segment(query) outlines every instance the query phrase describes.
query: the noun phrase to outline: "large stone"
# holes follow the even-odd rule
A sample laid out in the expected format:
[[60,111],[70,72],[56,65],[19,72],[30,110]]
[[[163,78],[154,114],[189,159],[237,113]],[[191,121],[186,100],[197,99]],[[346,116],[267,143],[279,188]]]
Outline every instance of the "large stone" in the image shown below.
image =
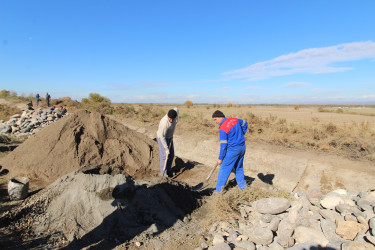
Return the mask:
[[273,240],[273,234],[271,230],[267,228],[264,228],[256,226],[249,226],[246,231],[242,232],[249,237],[249,241],[253,242],[256,244],[262,245],[266,245],[270,244]]
[[295,241],[293,237],[289,236],[288,237],[282,236],[283,237],[278,237],[276,240],[279,245],[285,248],[291,247],[293,246]]
[[369,249],[373,250],[374,248],[374,246],[369,243],[364,242],[352,241],[348,241],[344,243],[343,242],[341,250],[342,249],[343,250],[371,250]]
[[11,131],[11,126],[7,125],[0,125],[0,134],[10,133]]
[[213,245],[215,246],[225,242],[225,241],[222,235],[217,233],[217,234],[214,235],[213,241]]
[[269,198],[264,198],[260,200],[253,202],[252,205],[257,212],[264,214],[278,214],[284,212],[290,207],[290,203],[288,199],[277,197],[271,197]]
[[296,243],[313,242],[316,243],[321,246],[325,247],[328,243],[329,242],[324,235],[322,231],[320,231],[305,227],[301,226],[300,226],[296,228],[294,232],[294,237],[296,241]]
[[309,200],[312,199],[318,199],[320,200],[322,196],[322,194],[320,190],[321,189],[311,188],[313,189],[309,189],[307,192],[307,196]]
[[334,249],[341,249],[341,245],[346,242],[349,241],[340,237],[337,237],[337,238],[330,240],[330,241],[327,245],[327,249],[333,250]]
[[367,205],[371,206],[372,205],[374,201],[372,200],[370,200],[362,198],[358,200],[357,203],[358,206]]
[[338,204],[335,208],[336,210],[342,214],[344,213],[347,214],[355,213],[359,213],[360,211],[357,207],[348,205],[349,204]]
[[231,248],[228,244],[224,243],[220,243],[220,244],[213,246],[211,246],[207,249],[210,250],[231,250]]
[[278,217],[274,217],[274,219],[273,217],[270,223],[269,222],[268,228],[272,231],[276,232],[278,230],[279,222],[280,224],[280,219]]
[[375,229],[375,216],[373,219],[372,217],[369,221],[369,226],[371,229]]
[[334,221],[335,222],[339,221],[343,221],[344,219],[340,214],[335,211],[331,210],[327,210],[324,209],[320,210],[320,215],[324,218],[328,220]]
[[370,235],[365,235],[365,237],[369,242],[375,246],[375,237]]
[[288,250],[308,250],[306,249],[312,250],[319,249],[316,243],[312,242],[305,242],[303,243],[297,244],[292,247],[288,248]]
[[375,191],[373,191],[369,193],[365,198],[365,199],[370,200],[374,202],[375,202]]
[[339,196],[333,195],[328,195],[323,198],[322,198],[320,202],[321,206],[327,209],[334,210],[336,206],[340,204],[344,204],[345,202],[343,198]]
[[343,189],[339,189],[335,190],[327,194],[327,195],[336,194],[343,196],[346,196],[347,195],[347,191]]
[[326,238],[330,241],[334,239],[339,237],[336,233],[336,224],[332,221],[324,219],[322,219],[321,222],[321,228]]
[[355,240],[354,239],[359,232],[361,232],[365,233],[367,229],[365,228],[367,227],[359,223],[351,221],[341,221],[337,223],[336,233],[340,236],[345,239],[351,240]]
[[250,250],[255,250],[256,248],[254,243],[250,241],[246,241],[248,240],[244,241],[236,242],[235,245],[237,247],[239,247]]

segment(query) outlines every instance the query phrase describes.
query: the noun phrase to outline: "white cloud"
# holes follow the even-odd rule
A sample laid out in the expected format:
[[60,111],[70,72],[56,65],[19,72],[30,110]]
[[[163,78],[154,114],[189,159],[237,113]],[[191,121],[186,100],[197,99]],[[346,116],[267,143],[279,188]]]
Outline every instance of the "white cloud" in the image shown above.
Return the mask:
[[289,75],[297,73],[303,73],[318,74],[336,72],[351,70],[351,67],[338,67],[331,64],[342,62],[352,61],[371,58],[375,60],[375,42],[369,41],[365,42],[358,42],[342,44],[328,47],[304,49],[295,53],[292,53],[280,56],[270,60],[253,64],[248,67],[228,72],[222,74],[231,78],[240,79],[256,80],[265,79],[276,76],[280,76]]
[[245,90],[261,90],[262,88],[258,86],[253,86],[245,88]]
[[284,85],[279,86],[282,88],[287,88],[298,87],[309,86],[309,84],[304,82],[291,82]]
[[370,95],[365,95],[361,96],[361,98],[366,99],[374,99],[375,101],[375,94],[368,94]]
[[195,99],[199,97],[199,95],[197,95],[191,94],[193,95],[188,95],[187,98],[191,99]]

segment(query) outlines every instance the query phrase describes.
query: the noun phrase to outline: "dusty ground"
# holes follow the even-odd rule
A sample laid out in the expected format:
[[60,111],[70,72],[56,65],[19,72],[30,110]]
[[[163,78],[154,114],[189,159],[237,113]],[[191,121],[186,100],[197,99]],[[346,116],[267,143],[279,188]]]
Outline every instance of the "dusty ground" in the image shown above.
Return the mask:
[[[300,189],[319,188],[324,192],[328,192],[336,188],[343,188],[356,192],[374,188],[373,179],[375,175],[374,163],[366,160],[355,160],[328,153],[305,150],[299,150],[259,142],[255,143],[246,142],[247,150],[244,162],[244,170],[249,179],[258,182],[267,182],[288,191],[296,191]],[[179,124],[176,129],[174,139],[176,155],[204,165],[206,169],[198,172],[203,180],[208,174],[210,169],[215,163],[219,153],[219,141],[218,134],[205,134],[199,131],[185,130],[183,124]],[[362,122],[367,122],[375,129],[375,116],[368,116],[318,112],[317,107],[295,109],[291,107],[273,107],[256,106],[251,108],[244,107],[238,108],[219,108],[229,117],[234,116],[239,118],[246,112],[252,112],[263,116],[276,115],[294,122],[311,122],[311,117],[315,117],[323,122],[337,122],[341,123]],[[158,123],[141,123],[137,120],[118,117],[116,119],[127,126],[152,138],[156,137]],[[180,115],[201,113],[202,119],[209,119],[214,109],[207,109],[203,106],[194,108],[180,107]],[[370,109],[369,113],[375,113],[375,109]],[[166,110],[174,107],[165,107]],[[212,179],[216,178],[215,174]]]
[[[153,156],[143,163],[144,169],[138,178],[149,172],[148,177],[135,180],[115,175],[110,168],[102,165],[123,165],[121,158],[115,158],[122,152],[115,152],[115,147],[124,149],[135,165],[142,163],[142,154],[150,157],[149,148],[154,147],[153,152],[158,153],[157,144],[152,140],[156,134],[158,121],[142,123],[135,119],[114,118],[132,130],[123,129],[115,123],[100,116],[82,114],[70,123],[61,122],[46,129],[28,140],[11,154],[1,155],[0,162],[10,169],[10,173],[0,177],[0,223],[3,227],[0,231],[0,248],[59,248],[63,246],[70,248],[81,247],[131,249],[193,249],[208,241],[205,236],[215,215],[211,209],[214,198],[210,195],[216,181],[217,169],[199,194],[190,189],[203,182],[213,167],[219,152],[218,134],[205,134],[199,131],[186,130],[181,124],[177,125],[174,141],[176,157],[173,166],[176,174],[172,179],[156,177],[158,169],[158,160],[154,164]],[[246,142],[247,151],[244,163],[245,174],[249,187],[264,187],[275,190],[280,189],[290,192],[302,189],[319,188],[325,193],[339,187],[355,192],[374,188],[373,180],[375,176],[374,164],[368,161],[357,161],[330,154],[288,148],[267,144]],[[306,116],[318,117],[321,121],[334,122],[368,121],[374,126],[375,118],[371,116],[348,115],[314,112],[314,108],[296,111],[292,108],[254,107],[250,110],[266,116],[272,114],[306,123]],[[7,181],[11,174],[19,174],[27,170],[39,181],[32,185],[31,195],[26,201],[9,201],[6,189]],[[127,237],[120,237],[116,230],[118,214],[125,211],[128,217],[119,224],[130,223],[125,227],[133,230],[121,232]],[[214,109],[189,109],[182,107],[179,113],[201,112],[203,117],[209,118]],[[47,166],[31,165],[42,161],[60,165],[60,171],[51,171]],[[43,151],[35,146],[40,140],[56,150]],[[227,115],[246,112],[246,108],[240,110],[221,108]],[[83,170],[79,168],[83,165],[97,165],[100,169]],[[130,171],[124,173],[128,176],[136,176],[135,166],[130,166]],[[111,204],[113,197],[124,201],[124,204]],[[109,232],[105,240],[99,237],[103,232]],[[178,206],[187,201],[195,206]],[[36,149],[40,157],[28,153]],[[127,192],[113,192],[119,187]],[[141,141],[146,146],[137,148]],[[101,174],[101,178],[93,178],[96,174]],[[74,237],[84,237],[79,241]],[[190,198],[181,200],[181,196]],[[230,177],[232,185],[234,176]]]

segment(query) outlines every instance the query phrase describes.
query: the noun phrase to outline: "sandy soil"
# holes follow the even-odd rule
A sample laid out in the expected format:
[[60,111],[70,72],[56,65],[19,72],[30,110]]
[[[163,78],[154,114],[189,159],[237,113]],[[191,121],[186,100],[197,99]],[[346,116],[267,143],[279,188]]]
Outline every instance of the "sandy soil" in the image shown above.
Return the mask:
[[[355,192],[375,188],[372,181],[375,176],[375,168],[373,163],[369,161],[363,161],[348,159],[332,154],[306,150],[297,150],[269,144],[256,143],[246,142],[247,150],[245,157],[244,164],[245,173],[250,180],[270,183],[279,188],[289,191],[297,191],[300,189],[306,190],[310,188],[319,188],[325,193],[337,188],[343,188]],[[207,166],[193,176],[199,175],[202,180],[209,174],[211,168],[215,163],[219,153],[219,140],[218,135],[209,135],[199,132],[185,131],[177,126],[174,138],[176,155],[194,162]],[[118,120],[127,126],[152,138],[156,138],[157,124],[151,123],[140,123],[132,119],[119,118]],[[375,119],[374,117],[369,117],[365,116],[364,119]],[[216,179],[217,172],[211,178]],[[180,114],[185,111],[180,109]],[[352,115],[356,118],[362,117]]]
[[[207,241],[204,236],[209,228],[209,217],[215,216],[209,208],[212,203],[211,190],[216,182],[217,170],[205,185],[202,192],[198,193],[191,189],[205,180],[215,163],[219,152],[219,139],[217,135],[188,131],[177,125],[174,141],[176,158],[172,167],[176,175],[172,178],[155,177],[159,170],[158,147],[154,139],[156,135],[157,123],[142,123],[133,119],[116,118],[117,122],[98,114],[82,111],[59,121],[36,134],[11,153],[0,159],[1,165],[11,171],[5,176],[0,176],[1,212],[0,221],[0,247],[17,248],[59,248],[63,246],[74,249],[88,246],[102,248],[134,249],[138,243],[141,249],[193,249]],[[244,170],[249,187],[265,186],[276,190],[281,189],[288,192],[313,188],[320,188],[324,193],[340,187],[353,192],[373,189],[375,170],[373,163],[365,161],[356,161],[333,155],[303,150],[297,150],[266,144],[246,142],[247,150],[244,163]],[[32,194],[24,201],[8,201],[6,195],[6,179],[25,173],[32,178]],[[213,110],[207,110],[204,114],[208,116]],[[121,202],[112,205],[114,199]],[[181,109],[180,114],[188,111]],[[231,174],[230,181],[235,177]]]

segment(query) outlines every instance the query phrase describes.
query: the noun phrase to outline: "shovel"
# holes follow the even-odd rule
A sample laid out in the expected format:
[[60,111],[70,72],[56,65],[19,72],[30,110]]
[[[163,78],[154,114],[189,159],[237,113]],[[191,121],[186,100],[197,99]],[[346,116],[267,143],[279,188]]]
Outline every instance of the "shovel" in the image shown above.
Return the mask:
[[214,167],[212,169],[205,181],[200,183],[193,187],[194,192],[195,191],[198,191],[204,187],[208,182],[208,181],[212,175],[218,165],[218,163],[216,163]]

